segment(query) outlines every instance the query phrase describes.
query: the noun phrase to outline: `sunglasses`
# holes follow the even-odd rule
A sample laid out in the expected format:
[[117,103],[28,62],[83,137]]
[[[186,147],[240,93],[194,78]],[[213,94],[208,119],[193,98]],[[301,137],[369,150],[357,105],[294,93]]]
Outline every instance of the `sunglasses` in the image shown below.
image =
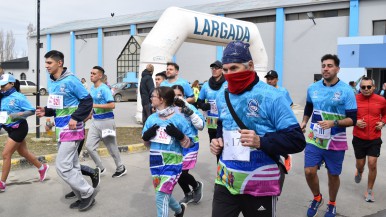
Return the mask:
[[370,85],[366,85],[368,86],[361,86],[362,91],[363,90],[367,89],[371,89],[373,87]]

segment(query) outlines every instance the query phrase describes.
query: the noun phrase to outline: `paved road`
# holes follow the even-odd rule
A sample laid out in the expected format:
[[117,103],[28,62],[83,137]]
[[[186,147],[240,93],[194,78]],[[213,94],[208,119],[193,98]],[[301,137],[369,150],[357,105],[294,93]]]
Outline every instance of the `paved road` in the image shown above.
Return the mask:
[[[91,217],[105,216],[114,217],[127,216],[154,217],[156,213],[154,198],[154,192],[148,166],[148,152],[134,154],[123,155],[123,160],[128,170],[128,174],[122,178],[112,179],[111,176],[114,170],[114,164],[112,158],[104,158],[107,170],[107,174],[102,177],[99,192],[96,198],[97,202],[94,208],[84,213],[68,209],[69,204],[74,201],[64,199],[64,194],[69,192],[69,189],[58,176],[52,164],[48,176],[48,180],[43,183],[39,183],[37,169],[26,169],[12,171],[8,180],[7,192],[0,194],[0,217],[18,216],[35,217],[49,217],[53,216],[62,217],[74,216]],[[365,175],[361,184],[355,184],[353,178],[355,169],[354,164],[355,160],[353,151],[351,147],[346,153],[341,182],[341,186],[338,196],[338,216],[355,217],[377,217],[386,216],[386,173],[384,169],[386,165],[385,157],[386,151],[383,149],[380,157],[378,175],[375,187],[376,203],[366,203],[363,199],[363,194],[366,187],[367,179]],[[305,180],[303,172],[303,152],[294,156],[294,168],[286,178],[283,193],[279,200],[277,217],[295,217],[304,216],[308,205],[312,197]],[[186,213],[186,217],[209,217],[211,213],[211,204],[213,192],[213,181],[215,177],[215,157],[210,154],[207,141],[209,136],[203,131],[200,135],[201,147],[197,167],[191,172],[198,180],[202,180],[204,184],[204,200],[198,205],[190,204]],[[327,182],[326,169],[322,168],[319,173],[322,193],[327,197]],[[177,186],[173,194],[178,199],[182,198],[182,190]],[[326,207],[324,204],[318,216],[323,216]],[[93,162],[88,160],[82,163],[94,166]],[[347,130],[351,141],[352,127]],[[302,111],[295,111],[298,118],[302,115]]]

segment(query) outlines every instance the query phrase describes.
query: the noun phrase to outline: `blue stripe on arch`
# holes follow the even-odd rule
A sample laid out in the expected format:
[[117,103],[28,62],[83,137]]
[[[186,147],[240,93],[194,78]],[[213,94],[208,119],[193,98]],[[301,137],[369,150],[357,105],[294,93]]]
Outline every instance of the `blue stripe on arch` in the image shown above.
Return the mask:
[[351,37],[358,36],[359,28],[359,0],[350,0],[350,7],[349,24],[349,36]]
[[275,43],[275,70],[277,71],[279,79],[278,81],[278,85],[282,87],[283,75],[283,59],[284,39],[284,25],[285,19],[284,8],[277,8],[276,11],[276,29],[275,38],[276,36]]
[[98,28],[98,65],[102,67],[103,67],[103,33],[102,28]]

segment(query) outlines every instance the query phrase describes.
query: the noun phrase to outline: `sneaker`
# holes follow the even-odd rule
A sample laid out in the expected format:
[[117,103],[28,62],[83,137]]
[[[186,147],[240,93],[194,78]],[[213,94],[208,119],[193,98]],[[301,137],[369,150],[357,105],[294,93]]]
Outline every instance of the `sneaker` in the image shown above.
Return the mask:
[[194,191],[192,191],[190,192],[184,195],[186,196],[179,202],[180,204],[184,203],[187,204],[193,201],[194,201]]
[[106,172],[106,168],[102,169],[98,168],[100,169],[100,173],[101,175],[105,173]]
[[4,192],[6,188],[6,183],[1,181],[0,182],[0,192]]
[[319,202],[315,200],[313,200],[309,206],[309,207],[307,211],[307,217],[313,217],[317,215],[319,207],[323,204],[323,197]]
[[98,184],[99,186],[100,180],[100,176],[101,172],[100,167],[99,169],[98,167],[94,169],[94,174],[91,176],[90,176],[92,183],[93,188],[97,188]]
[[76,197],[75,193],[73,191],[65,195],[65,199],[72,199]]
[[[72,209],[79,209],[81,202],[81,200],[78,200],[74,202],[75,203],[70,204],[69,208]],[[93,199],[93,201],[91,205],[92,207],[95,203],[95,199]]]
[[197,185],[196,189],[193,190],[194,194],[194,201],[195,203],[199,203],[203,197],[203,183],[199,181],[197,181]]
[[335,217],[336,215],[336,206],[335,206],[331,204],[327,204],[327,209],[325,214],[324,217]]
[[374,192],[370,189],[368,189],[365,193],[365,201],[368,202],[375,202],[374,196]]
[[292,166],[292,155],[289,154],[287,158],[284,160],[284,164],[287,171],[288,172],[291,170]]
[[47,164],[43,164],[43,169],[41,170],[39,170],[40,177],[40,181],[43,182],[45,179],[47,174],[48,168],[49,170],[49,165]]
[[181,209],[182,209],[181,213],[177,214],[176,212],[175,217],[183,217],[184,215],[185,209],[186,211],[187,204],[183,203],[179,204],[181,205]]
[[116,171],[112,176],[112,178],[117,178],[122,176],[126,174],[127,172],[126,168],[123,166],[123,171],[119,172]]
[[79,211],[85,211],[91,208],[92,206],[95,202],[95,200],[94,199],[97,194],[97,190],[94,189],[94,191],[92,195],[87,198],[82,198],[82,199],[79,205]]
[[355,183],[360,183],[362,178],[362,173],[359,173],[358,170],[356,170],[354,179],[355,181]]

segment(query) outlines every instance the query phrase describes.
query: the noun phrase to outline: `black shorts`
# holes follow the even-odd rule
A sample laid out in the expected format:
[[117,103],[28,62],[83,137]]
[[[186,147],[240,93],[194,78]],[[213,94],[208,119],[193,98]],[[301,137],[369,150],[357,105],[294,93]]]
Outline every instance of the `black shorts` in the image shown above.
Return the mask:
[[380,138],[373,140],[364,140],[354,136],[352,142],[356,159],[362,159],[366,157],[366,156],[379,157],[380,155],[380,151],[382,142],[381,138]]
[[243,195],[232,195],[226,187],[216,184],[213,198],[212,211],[212,217],[238,217],[241,211],[244,217],[257,217],[255,216],[264,217],[270,217],[275,216],[276,208],[277,196],[265,196],[257,197],[250,195],[245,194]]
[[18,128],[6,127],[3,128],[7,131],[8,134],[8,137],[15,141],[16,142],[21,142],[24,140],[28,133],[28,125],[27,121],[23,120],[24,121],[20,122]]

